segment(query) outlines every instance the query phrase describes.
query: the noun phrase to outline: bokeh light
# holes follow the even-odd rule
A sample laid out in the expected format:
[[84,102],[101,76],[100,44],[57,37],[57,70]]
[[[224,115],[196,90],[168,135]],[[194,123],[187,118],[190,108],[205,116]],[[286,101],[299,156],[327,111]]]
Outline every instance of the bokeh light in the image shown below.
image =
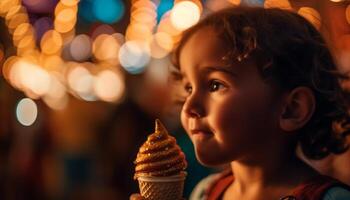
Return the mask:
[[306,19],[312,24],[313,24],[316,29],[320,30],[322,24],[321,21],[321,17],[317,10],[313,9],[315,8],[307,7],[302,7],[298,10],[298,14],[302,16]]
[[58,55],[46,55],[42,54],[41,57],[42,57],[40,62],[42,66],[42,67],[51,72],[56,72],[60,73],[64,71],[65,65],[63,59]]
[[4,17],[8,11],[12,8],[16,6],[21,5],[21,1],[19,0],[1,0],[0,3],[0,16]]
[[16,110],[16,115],[17,119],[22,125],[26,126],[30,126],[36,121],[38,113],[38,109],[36,103],[32,100],[29,98],[23,98],[18,102]]
[[73,2],[76,0],[64,0],[66,1],[61,0],[56,6],[55,8],[54,15],[56,16],[62,11],[66,9],[71,9],[76,15],[78,12],[78,6],[76,3],[75,5],[72,3],[64,3],[69,1]]
[[31,24],[27,23],[23,23],[18,26],[17,27],[14,31],[13,36],[13,42],[15,46],[18,46],[18,44],[22,38],[23,39],[26,36],[34,37],[34,30]]
[[26,7],[28,11],[32,13],[43,14],[49,13],[53,12],[54,9],[58,1],[59,0],[22,0],[22,4]]
[[70,31],[74,28],[77,21],[76,13],[74,9],[73,9],[68,8],[61,11],[56,15],[54,23],[55,30],[61,33],[65,33]]
[[265,8],[277,8],[289,10],[292,10],[292,7],[289,1],[290,0],[265,0],[264,5]]
[[175,4],[170,16],[171,21],[176,28],[180,30],[184,30],[190,27],[198,22],[200,18],[200,8],[194,3],[190,1],[182,1],[180,2]]
[[10,8],[5,17],[5,20],[9,20],[16,14],[23,13],[24,15],[26,11],[25,7],[24,7],[21,5],[15,5],[17,6],[12,6],[14,7]]
[[40,44],[42,52],[46,54],[59,54],[61,49],[63,45],[61,34],[54,30],[50,30],[45,33],[42,38]]
[[119,51],[119,59],[120,63],[124,69],[128,72],[132,74],[136,74],[140,73],[144,71],[145,67],[149,62],[150,60],[150,52],[149,48],[145,42],[139,41],[126,41],[121,47]]
[[67,6],[76,6],[79,2],[81,0],[60,0],[60,4],[61,3]]
[[73,59],[77,61],[84,61],[88,60],[91,56],[92,46],[92,42],[89,36],[84,34],[80,34],[82,35],[77,35],[72,41],[69,46],[70,54]]
[[118,59],[118,53],[120,46],[118,42],[113,36],[105,34],[102,34],[98,36],[93,43],[93,54],[96,59],[101,60],[113,60]]
[[157,58],[159,59],[164,57],[168,55],[173,48],[174,44],[171,36],[168,34],[164,32],[157,32],[153,37],[153,38],[150,45],[151,49],[151,55],[153,58]]
[[99,23],[92,26],[91,34],[90,35],[93,40],[95,40],[99,35],[104,34],[110,35],[115,33],[115,31],[113,27],[107,24],[99,24]]
[[47,17],[43,17],[35,21],[34,25],[36,36],[36,41],[39,43],[41,39],[45,32],[52,29],[53,27],[53,20],[51,18]]
[[45,94],[45,95],[43,98],[44,102],[51,108],[55,110],[60,110],[64,109],[67,105],[69,97],[68,97],[65,85],[62,82],[59,77],[60,77],[59,74],[57,74],[53,73],[52,75],[51,73],[51,82],[49,92]]
[[236,6],[240,5],[241,4],[241,0],[227,0],[228,2]]
[[149,40],[152,36],[152,30],[146,25],[142,23],[134,23],[130,25],[129,25],[127,29],[126,34],[125,33],[126,40],[145,40],[143,41]]
[[110,24],[114,23],[120,20],[124,14],[124,10],[125,8],[123,2],[119,0],[110,0],[98,1],[96,0],[92,2],[92,9],[93,13],[98,20],[105,23]]
[[51,80],[51,78],[48,72],[37,65],[33,63],[27,61],[23,59],[21,59],[15,63],[13,67],[16,71],[15,72],[17,77],[18,76],[20,83],[19,87],[20,86],[30,90],[37,95],[41,96],[48,92]]
[[113,102],[120,101],[125,91],[125,86],[124,81],[122,77],[119,73],[114,72],[110,70],[103,70],[96,76],[94,86],[94,90],[96,95],[102,100],[109,102]]
[[36,44],[35,43],[35,38],[31,35],[27,35],[20,39],[19,43],[18,41],[17,50],[17,55],[22,55],[26,54],[27,51],[30,51],[34,49]]
[[161,19],[163,15],[164,14],[173,8],[174,4],[174,1],[172,0],[162,0],[158,6],[157,9],[157,21],[159,22]]
[[10,18],[11,19],[6,20],[6,22],[9,32],[12,34],[14,31],[20,24],[25,23],[29,23],[29,19],[27,14],[23,13],[17,13]]
[[81,97],[83,97],[87,95],[90,95],[93,89],[93,84],[94,78],[92,75],[85,67],[81,66],[76,66],[78,67],[74,67],[69,73],[67,79],[68,79],[68,83],[70,87],[74,91]]

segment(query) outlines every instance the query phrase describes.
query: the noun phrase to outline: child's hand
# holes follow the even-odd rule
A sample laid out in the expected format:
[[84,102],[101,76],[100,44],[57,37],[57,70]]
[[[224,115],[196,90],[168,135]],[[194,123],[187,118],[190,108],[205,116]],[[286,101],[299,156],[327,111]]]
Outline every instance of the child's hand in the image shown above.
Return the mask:
[[139,194],[133,194],[130,196],[130,200],[146,200]]

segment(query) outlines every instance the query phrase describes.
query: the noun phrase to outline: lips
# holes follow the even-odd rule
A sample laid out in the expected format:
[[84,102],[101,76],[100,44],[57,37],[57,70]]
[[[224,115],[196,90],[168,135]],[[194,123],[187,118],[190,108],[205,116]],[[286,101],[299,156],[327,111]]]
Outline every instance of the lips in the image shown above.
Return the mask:
[[204,130],[193,130],[191,131],[192,135],[200,135],[198,134],[203,135],[212,135],[212,132]]

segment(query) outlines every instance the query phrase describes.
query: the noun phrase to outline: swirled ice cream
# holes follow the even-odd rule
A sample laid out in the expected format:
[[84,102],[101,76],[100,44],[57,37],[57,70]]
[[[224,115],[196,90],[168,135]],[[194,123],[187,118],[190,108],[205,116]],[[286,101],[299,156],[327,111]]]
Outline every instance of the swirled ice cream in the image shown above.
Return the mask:
[[135,161],[135,173],[134,178],[136,179],[141,176],[160,177],[171,176],[179,174],[184,171],[187,165],[184,154],[180,148],[176,143],[176,139],[169,135],[167,131],[157,118],[155,128],[155,132],[148,136],[147,140],[140,148]]

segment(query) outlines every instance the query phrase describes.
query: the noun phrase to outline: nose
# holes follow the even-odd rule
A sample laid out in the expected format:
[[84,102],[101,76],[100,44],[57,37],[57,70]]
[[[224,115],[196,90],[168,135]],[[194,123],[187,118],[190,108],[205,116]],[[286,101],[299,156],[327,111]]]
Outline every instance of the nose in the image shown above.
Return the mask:
[[191,95],[187,97],[182,109],[182,111],[187,117],[192,118],[200,118],[204,116],[205,114],[205,110],[203,104],[204,106],[203,98],[201,97],[197,94],[192,93]]

